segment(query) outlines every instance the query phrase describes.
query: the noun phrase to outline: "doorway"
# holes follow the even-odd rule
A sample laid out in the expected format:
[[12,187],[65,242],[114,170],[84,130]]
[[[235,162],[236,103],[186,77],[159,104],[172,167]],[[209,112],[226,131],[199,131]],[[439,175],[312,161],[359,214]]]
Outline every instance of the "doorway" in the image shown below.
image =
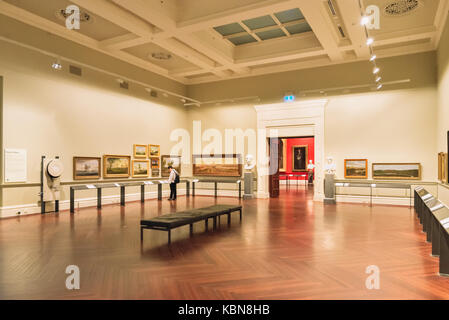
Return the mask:
[[270,198],[278,198],[281,191],[289,191],[291,187],[301,187],[305,189],[313,185],[315,173],[315,140],[314,136],[309,136],[305,137],[291,137],[271,138],[267,139],[269,144],[270,162],[269,191]]
[[270,149],[270,138],[289,137],[314,137],[315,176],[313,197],[314,201],[323,201],[324,197],[323,177],[324,179],[323,168],[324,164],[323,161],[325,152],[324,147],[324,113],[328,100],[324,99],[312,100],[297,101],[289,103],[281,103],[261,105],[256,105],[258,136],[257,159],[257,198],[270,198],[270,190],[269,185],[271,180],[276,184],[276,174],[273,178],[270,174],[270,168],[269,161],[271,156]]

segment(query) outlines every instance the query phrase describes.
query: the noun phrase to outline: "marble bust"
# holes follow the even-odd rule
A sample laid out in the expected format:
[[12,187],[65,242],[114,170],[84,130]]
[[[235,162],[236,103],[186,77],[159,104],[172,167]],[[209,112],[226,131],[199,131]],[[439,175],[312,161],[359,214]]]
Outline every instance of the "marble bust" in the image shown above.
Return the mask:
[[245,164],[244,166],[245,172],[253,172],[255,167],[254,158],[251,154],[247,154],[245,158]]
[[325,173],[328,174],[335,174],[336,170],[336,165],[333,161],[333,159],[332,157],[328,157],[327,160],[327,162],[325,166]]

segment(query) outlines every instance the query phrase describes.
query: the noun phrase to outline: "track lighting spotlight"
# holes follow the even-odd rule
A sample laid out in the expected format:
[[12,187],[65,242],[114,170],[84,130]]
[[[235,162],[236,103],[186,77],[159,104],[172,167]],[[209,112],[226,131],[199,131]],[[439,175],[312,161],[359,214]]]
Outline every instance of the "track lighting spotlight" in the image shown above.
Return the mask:
[[373,54],[370,59],[370,60],[372,63],[375,59],[376,61],[377,55]]
[[378,74],[380,70],[378,67],[375,67],[373,70],[373,74]]
[[380,84],[377,86],[377,90],[380,90],[383,86],[384,85]]
[[379,76],[375,79],[375,82],[379,82],[382,78]]
[[57,61],[52,64],[52,68],[59,71],[60,70],[62,69],[62,65],[60,60],[58,57]]
[[374,39],[372,38],[368,38],[366,42],[367,45],[369,46],[373,44],[374,43]]
[[370,20],[370,18],[365,16],[363,16],[361,20],[361,25],[364,26],[368,24]]

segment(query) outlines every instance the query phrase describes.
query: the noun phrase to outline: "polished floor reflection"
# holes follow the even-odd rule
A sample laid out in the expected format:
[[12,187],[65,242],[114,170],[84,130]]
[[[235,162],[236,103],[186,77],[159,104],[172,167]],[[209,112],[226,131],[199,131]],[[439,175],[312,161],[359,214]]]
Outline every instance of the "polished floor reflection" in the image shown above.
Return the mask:
[[[74,215],[64,212],[58,215],[34,216],[0,220],[0,299],[449,299],[449,278],[438,277],[438,259],[430,256],[431,246],[427,243],[412,209],[404,207],[374,206],[347,204],[328,206],[312,202],[312,191],[300,186],[282,191],[279,199],[242,201],[245,216],[241,225],[237,214],[233,216],[231,228],[223,218],[219,230],[205,232],[203,223],[195,224],[193,237],[189,237],[189,226],[172,231],[172,245],[167,246],[167,233],[157,231],[145,231],[145,240],[141,246],[139,234],[139,219],[193,207],[200,207],[218,203],[238,204],[239,199],[203,197],[188,198],[182,197],[175,203],[167,201],[147,201],[144,205],[129,202],[123,209],[119,206],[106,206],[100,211],[93,208],[79,210]],[[69,291],[65,286],[67,265],[78,265],[81,272],[81,290]],[[380,290],[366,289],[366,267],[376,265],[380,271]]]

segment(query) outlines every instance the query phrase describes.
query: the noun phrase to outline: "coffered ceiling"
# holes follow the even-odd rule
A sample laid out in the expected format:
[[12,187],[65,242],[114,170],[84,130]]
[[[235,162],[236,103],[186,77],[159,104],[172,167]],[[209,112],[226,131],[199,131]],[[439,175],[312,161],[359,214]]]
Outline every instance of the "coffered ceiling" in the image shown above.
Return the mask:
[[[360,24],[361,14],[359,0],[132,0],[0,0],[0,13],[30,25],[185,84],[193,84],[342,63],[369,59],[370,53],[366,45],[366,36]],[[449,11],[449,0],[362,0],[362,6],[377,5],[380,9],[380,29],[369,32],[375,38],[374,48],[378,58],[435,50],[438,44]],[[63,11],[70,3],[80,7],[83,19],[80,30],[66,29]]]

